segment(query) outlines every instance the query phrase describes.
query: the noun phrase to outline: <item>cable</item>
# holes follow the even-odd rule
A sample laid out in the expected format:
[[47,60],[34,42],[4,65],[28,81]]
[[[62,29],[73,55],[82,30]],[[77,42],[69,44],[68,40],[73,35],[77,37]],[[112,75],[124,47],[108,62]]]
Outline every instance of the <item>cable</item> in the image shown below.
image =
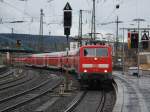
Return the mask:
[[[112,12],[110,12],[110,14],[108,16],[106,16],[106,18],[104,17],[104,21],[102,22],[101,23],[104,23],[105,20],[108,20],[112,16],[112,14],[114,14],[117,9],[116,9],[116,7],[114,7],[114,9],[112,10]],[[113,4],[114,4],[114,6],[115,6],[115,4],[117,5],[118,4],[120,5],[120,4],[123,4],[124,3],[124,0],[113,0]],[[105,3],[107,0],[104,0]],[[115,1],[117,2],[115,3]],[[118,2],[118,3],[117,3]],[[99,24],[100,24],[100,23]]]
[[[0,24],[1,25],[5,26],[3,27],[10,29],[11,30],[13,29],[9,27],[3,24]],[[17,32],[19,30],[14,29],[12,30],[15,30]]]
[[90,0],[86,0],[87,4],[90,8],[88,9],[92,10],[92,8],[91,1],[94,1],[92,0],[88,1]]
[[23,11],[9,3],[4,1],[4,0],[3,0],[2,4],[3,3],[13,8],[17,11],[21,12],[21,13],[26,15],[30,17],[33,17],[31,15]]

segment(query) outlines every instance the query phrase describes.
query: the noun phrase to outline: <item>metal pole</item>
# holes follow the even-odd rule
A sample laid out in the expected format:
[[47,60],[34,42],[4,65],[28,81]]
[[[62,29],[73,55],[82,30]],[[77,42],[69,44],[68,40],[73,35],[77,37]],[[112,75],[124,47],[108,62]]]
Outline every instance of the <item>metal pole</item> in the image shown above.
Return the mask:
[[125,75],[125,53],[124,50],[125,52],[124,43],[124,28],[123,30],[123,75]]
[[80,10],[79,19],[79,41],[81,47],[82,45],[82,11],[84,10]]
[[93,0],[93,6],[92,15],[92,19],[91,32],[91,39],[94,40],[95,40],[96,36],[95,37],[96,33],[95,20],[95,0]]
[[42,52],[43,48],[42,50],[43,42],[43,37],[42,39],[43,35],[43,15],[44,17],[43,9],[41,9],[40,12],[40,27],[39,36],[40,34],[39,39],[39,50],[41,50]]
[[81,9],[79,12],[79,23],[78,36],[78,48],[80,45],[79,46],[80,43],[80,33],[81,29],[80,18],[81,12],[80,14]]
[[136,18],[138,19],[134,19],[133,21],[137,21],[138,25],[138,29],[137,27],[138,33],[138,42],[137,55],[137,59],[138,63],[137,61],[138,73],[138,78],[140,75],[139,76],[140,71],[140,67],[139,69],[140,61],[139,53],[140,51],[140,40],[139,42],[140,38],[140,33],[139,35],[140,31],[140,21],[146,21],[144,19]]
[[118,22],[119,24],[118,20],[118,16],[117,15],[116,26],[117,24],[116,31],[116,45],[115,49],[116,59],[118,58],[118,51],[117,53],[118,45]]
[[80,46],[82,46],[82,23],[83,25],[82,20],[82,9],[80,13],[81,13],[81,29],[80,42]]
[[138,66],[137,64],[138,68],[138,78],[140,76],[139,73],[140,73],[139,68],[140,62],[139,53],[140,51],[139,50],[140,44],[139,46],[140,42],[139,44],[140,37],[139,39],[140,35],[139,33],[141,32],[139,31],[140,25],[140,20],[138,20],[138,53],[137,51],[138,58],[137,56],[138,60]]
[[69,35],[66,35],[67,41],[67,50],[66,48],[67,54],[67,58],[66,71],[66,75],[65,86],[65,90],[68,91],[69,89],[69,79],[68,68],[69,66],[68,61],[68,57],[69,53],[68,55],[69,45],[69,40],[68,42]]
[[11,31],[12,35],[14,32],[14,28],[12,28]]
[[69,40],[69,35],[66,35],[67,41],[67,47],[69,50],[69,41],[68,38]]
[[93,19],[94,29],[94,41],[96,37],[96,32],[95,19],[95,0],[93,0],[93,17],[94,21]]
[[93,41],[93,12],[92,10],[92,15],[91,28],[91,38]]
[[43,9],[41,9],[40,12],[41,12],[40,15],[40,28],[39,35],[43,35],[43,15],[44,17]]

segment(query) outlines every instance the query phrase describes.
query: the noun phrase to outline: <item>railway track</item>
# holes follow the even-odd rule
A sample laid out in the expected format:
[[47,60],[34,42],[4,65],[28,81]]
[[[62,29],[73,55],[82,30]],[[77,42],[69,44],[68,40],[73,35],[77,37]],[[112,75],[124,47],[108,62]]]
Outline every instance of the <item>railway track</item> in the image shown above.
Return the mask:
[[19,74],[16,75],[14,71],[15,70],[11,70],[7,72],[4,80],[3,77],[0,81],[0,86],[3,85],[13,82],[14,82],[25,77],[26,76],[23,72]]
[[8,71],[9,69],[9,68],[4,66],[4,67],[1,68],[0,66],[0,75],[1,75]]
[[102,109],[104,105],[105,99],[105,94],[101,91],[90,91],[86,92],[83,92],[81,97],[79,98],[81,99],[77,99],[74,104],[73,104],[69,107],[63,112],[101,112]]
[[40,84],[46,80],[47,80],[48,76],[48,74],[41,74],[41,76],[37,70],[26,70],[26,73],[25,74],[27,75],[24,79],[16,81],[17,82],[13,82],[9,84],[4,85],[1,90],[0,93],[0,99],[3,99],[11,96],[17,94],[22,93],[24,91],[29,91],[27,90],[31,89]]
[[[48,94],[53,92],[53,89],[60,85],[61,81],[62,81],[61,78],[54,75],[50,76],[47,76],[49,77],[43,79],[41,82],[43,82],[35,87],[35,85],[31,88],[24,91],[19,91],[16,95],[16,93],[11,96],[5,97],[5,98],[0,100],[0,112],[20,112],[25,111],[23,112],[28,112],[28,106],[30,107],[31,102],[35,102],[34,103],[37,101],[37,104],[35,105],[41,105],[38,101],[39,101],[38,99],[43,100],[44,97]],[[112,110],[114,102],[115,102],[115,98],[114,94],[115,94],[113,90],[112,91],[106,90],[98,90],[94,91],[80,91],[76,98],[73,101],[64,111],[65,112],[106,112],[112,112],[109,110]],[[18,86],[17,83],[13,86],[12,84],[12,88],[13,88],[18,87],[25,84],[21,84],[21,80],[20,83]],[[40,72],[37,70],[41,76],[39,74],[39,79],[44,77],[42,76],[44,76],[42,72]],[[112,101],[111,105],[110,103],[110,98]],[[32,83],[28,84],[26,83],[28,86]],[[44,82],[44,79],[48,79],[46,80]],[[65,105],[63,109],[66,107]],[[68,104],[67,102],[66,106]],[[35,109],[36,108],[32,109],[35,110]],[[42,71],[44,70],[39,70]],[[28,81],[29,82],[32,80]],[[109,104],[108,102],[109,100]],[[8,89],[9,91],[9,88]],[[16,90],[17,92],[17,89]],[[112,94],[114,95],[111,95]],[[31,112],[31,109],[30,110]]]
[[19,86],[20,86],[27,83],[28,82],[34,78],[33,75],[29,75],[24,73],[24,74],[21,75],[21,76],[14,78],[12,78],[12,80],[5,81],[2,83],[0,83],[0,92],[4,91],[4,90]]
[[67,109],[64,110],[64,112],[111,112],[113,109],[113,105],[114,107],[116,97],[115,96],[115,91],[114,89],[108,90],[110,89],[101,89],[103,90],[89,91],[85,91],[79,92],[79,93],[73,101],[74,102],[71,102],[67,108]]
[[59,78],[55,76],[52,76],[54,77],[47,80],[41,84],[31,89],[17,94],[4,99],[1,99],[0,102],[0,110],[1,110],[0,112],[6,112],[11,111],[20,107],[26,104],[27,104],[32,101],[48,93],[49,92],[53,91],[51,90],[53,89],[60,84],[62,80]]
[[0,76],[0,80],[2,80],[6,79],[11,75],[13,74],[13,70],[6,70],[8,71],[4,71]]

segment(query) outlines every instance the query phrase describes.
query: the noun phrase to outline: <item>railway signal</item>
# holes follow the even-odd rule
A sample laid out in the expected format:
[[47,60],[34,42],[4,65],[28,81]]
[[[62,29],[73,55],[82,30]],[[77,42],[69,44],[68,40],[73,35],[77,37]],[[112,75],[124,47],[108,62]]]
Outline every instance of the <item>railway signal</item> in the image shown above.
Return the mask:
[[131,33],[132,32],[128,31],[128,49],[132,48],[131,47]]
[[21,40],[17,40],[16,43],[16,47],[19,48],[21,47]]
[[131,48],[138,48],[138,44],[139,40],[138,37],[138,33],[136,32],[131,32]]
[[72,25],[72,9],[69,3],[67,1],[67,3],[64,8],[63,11],[64,9],[64,34],[66,35],[70,35],[70,29]]
[[66,71],[66,75],[65,80],[66,78],[65,83],[65,90],[68,91],[69,89],[69,75],[68,70],[69,72],[68,68],[69,68],[68,58],[69,44],[68,39],[70,34],[70,30],[72,25],[72,9],[69,3],[67,1],[67,3],[64,8],[63,10],[64,12],[64,35],[66,35],[67,41],[67,48],[66,53],[67,51],[67,56]]
[[143,50],[144,49],[148,49],[149,46],[148,45],[149,38],[147,34],[146,33],[145,31],[144,34],[143,34],[141,39],[142,45]]

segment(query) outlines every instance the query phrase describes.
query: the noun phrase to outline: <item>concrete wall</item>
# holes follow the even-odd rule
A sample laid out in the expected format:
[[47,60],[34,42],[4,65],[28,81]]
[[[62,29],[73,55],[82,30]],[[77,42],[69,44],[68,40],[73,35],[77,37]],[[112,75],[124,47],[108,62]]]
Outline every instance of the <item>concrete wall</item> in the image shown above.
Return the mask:
[[147,56],[143,55],[141,56],[140,57],[140,64],[147,64]]
[[150,64],[150,52],[141,52],[140,55],[140,64]]
[[147,58],[147,63],[150,64],[150,55],[148,55]]

